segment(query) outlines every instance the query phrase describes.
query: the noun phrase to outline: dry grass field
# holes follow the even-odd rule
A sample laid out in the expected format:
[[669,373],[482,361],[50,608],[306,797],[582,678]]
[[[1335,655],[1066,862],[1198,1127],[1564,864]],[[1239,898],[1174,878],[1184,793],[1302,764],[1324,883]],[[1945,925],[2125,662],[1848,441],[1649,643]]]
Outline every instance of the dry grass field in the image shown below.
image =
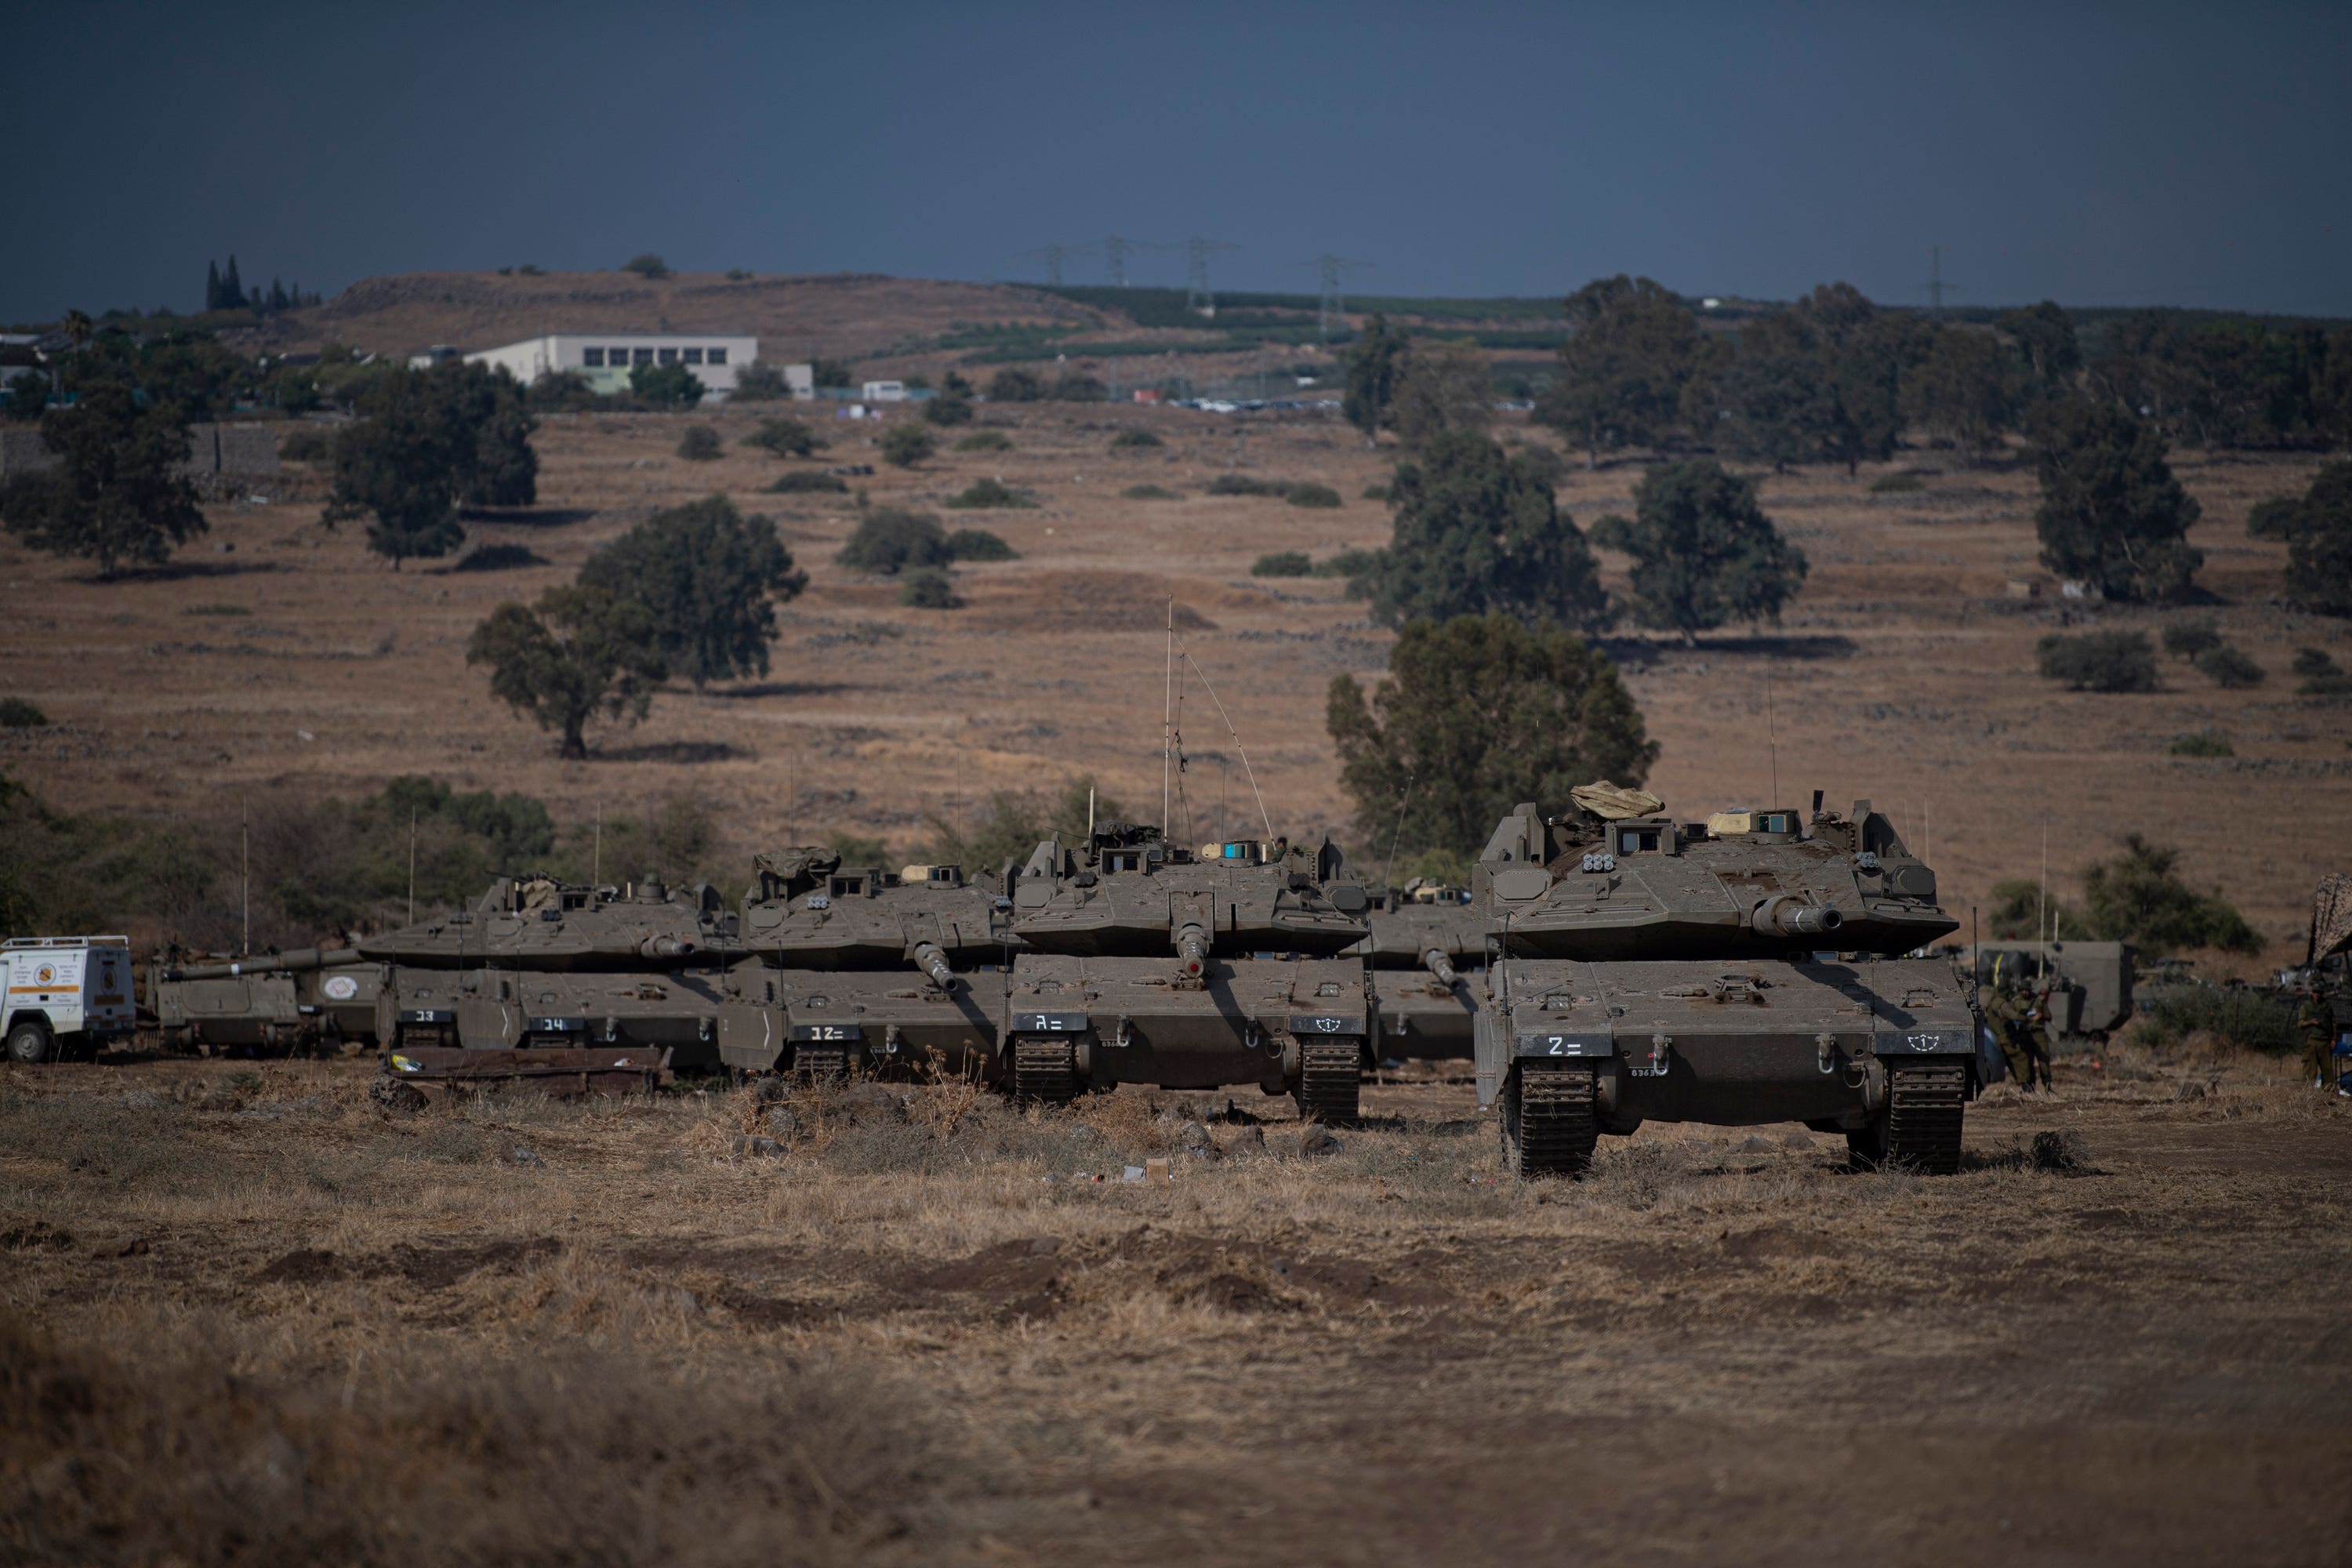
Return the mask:
[[[2346,1488],[2352,1104],[2283,1084],[2268,1059],[2124,1049],[2063,1067],[2053,1096],[1997,1089],[1973,1111],[1961,1175],[1849,1174],[1838,1142],[1794,1129],[1644,1128],[1578,1184],[1517,1185],[1459,1081],[1369,1087],[1366,1126],[1309,1161],[1285,1102],[1191,1100],[1125,1089],[1064,1113],[1022,1114],[961,1087],[799,1098],[782,1157],[738,1157],[730,1140],[771,1126],[748,1090],[582,1107],[493,1100],[392,1121],[367,1101],[364,1062],[110,1061],[10,1071],[0,1090],[0,1552],[28,1563],[942,1563],[1906,1562],[2341,1563],[2352,1521]],[[1216,1155],[1184,1156],[1180,1117],[1205,1112]],[[1167,1185],[1123,1184],[1126,1165],[1171,1156]]]

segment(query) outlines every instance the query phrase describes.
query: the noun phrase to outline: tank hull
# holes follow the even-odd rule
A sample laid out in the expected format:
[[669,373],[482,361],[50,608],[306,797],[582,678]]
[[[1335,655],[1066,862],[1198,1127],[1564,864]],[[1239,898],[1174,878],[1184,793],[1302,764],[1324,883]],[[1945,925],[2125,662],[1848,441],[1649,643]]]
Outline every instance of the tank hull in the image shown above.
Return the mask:
[[994,1077],[1003,977],[991,973],[955,975],[952,988],[942,988],[908,966],[868,972],[775,969],[756,961],[737,966],[717,1014],[717,1045],[720,1058],[730,1068],[751,1072],[805,1070],[918,1074],[930,1070]]
[[1473,1055],[1478,977],[1466,975],[1452,987],[1442,985],[1425,970],[1374,970],[1370,978],[1378,1002],[1381,1055],[1410,1058],[1465,1058]]
[[711,1070],[720,1066],[715,1024],[725,997],[723,975],[716,971],[658,971],[635,974],[570,972],[460,971],[396,966],[377,1004],[377,1037],[388,1046],[508,1051],[599,1047],[635,1047],[670,1053],[670,1064],[681,1070]]
[[152,1009],[167,1037],[205,1047],[265,1049],[306,1048],[340,1041],[372,1042],[375,1037],[378,1001],[389,967],[379,963],[359,963],[316,969],[200,979],[155,978],[151,988]]

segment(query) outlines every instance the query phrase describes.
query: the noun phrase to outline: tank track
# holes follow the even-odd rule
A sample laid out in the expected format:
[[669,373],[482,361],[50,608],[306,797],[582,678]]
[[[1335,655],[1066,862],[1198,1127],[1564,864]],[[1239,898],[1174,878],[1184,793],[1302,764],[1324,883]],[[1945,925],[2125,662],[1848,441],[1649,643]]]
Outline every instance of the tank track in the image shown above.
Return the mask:
[[1360,1115],[1360,1051],[1356,1040],[1315,1040],[1301,1043],[1299,1081],[1293,1095],[1302,1120],[1334,1125],[1353,1124]]
[[1880,1121],[1865,1131],[1848,1134],[1852,1161],[1857,1167],[1899,1166],[1927,1174],[1952,1174],[1959,1169],[1966,1096],[1966,1068],[1958,1066],[1895,1068],[1891,1072],[1888,1103]]
[[1016,1036],[1013,1040],[1011,1089],[1015,1100],[1024,1103],[1062,1106],[1077,1098],[1081,1088],[1077,1071],[1076,1041],[1068,1036]]
[[846,1077],[848,1065],[846,1047],[835,1046],[802,1046],[794,1047],[793,1069],[795,1074],[814,1081],[837,1081]]
[[1522,1061],[1505,1096],[1502,1132],[1507,1162],[1514,1174],[1524,1179],[1545,1176],[1580,1176],[1589,1171],[1599,1133],[1595,1100],[1595,1075],[1590,1066],[1544,1061]]

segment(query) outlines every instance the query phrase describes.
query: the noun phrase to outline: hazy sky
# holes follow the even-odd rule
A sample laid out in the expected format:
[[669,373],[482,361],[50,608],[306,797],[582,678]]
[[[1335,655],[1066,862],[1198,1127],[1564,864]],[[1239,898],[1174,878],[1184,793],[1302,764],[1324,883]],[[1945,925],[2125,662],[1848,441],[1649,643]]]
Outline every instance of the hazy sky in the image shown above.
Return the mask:
[[[1221,286],[1312,289],[1314,273],[1289,265],[1325,251],[1377,263],[1350,286],[1392,293],[1554,294],[1613,271],[1648,274],[1680,290],[1784,298],[1839,278],[1887,302],[1922,300],[1932,244],[1960,302],[2156,303],[2352,315],[2352,5],[1940,5],[1906,16],[1891,6],[1379,5],[1035,6],[155,5],[18,3],[0,28],[12,68],[0,97],[9,238],[0,248],[0,320],[49,319],[68,307],[198,307],[205,260],[236,252],[247,283],[280,275],[330,293],[367,274],[534,262],[551,269],[606,268],[649,248],[681,268],[848,269],[971,279],[1042,277],[1018,252],[1112,232],[1169,241],[1197,234],[1241,245],[1213,264]],[[1179,258],[1139,256],[1131,280],[1181,284]],[[1100,281],[1100,262],[1077,262],[1071,281]]]

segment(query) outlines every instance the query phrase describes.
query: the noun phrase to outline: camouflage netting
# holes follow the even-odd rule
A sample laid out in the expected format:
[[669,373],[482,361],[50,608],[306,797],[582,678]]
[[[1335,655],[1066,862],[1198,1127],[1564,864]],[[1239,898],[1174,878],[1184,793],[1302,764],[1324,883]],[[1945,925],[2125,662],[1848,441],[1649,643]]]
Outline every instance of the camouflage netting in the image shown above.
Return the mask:
[[1663,809],[1664,802],[1660,797],[1643,790],[1620,787],[1608,781],[1575,787],[1570,790],[1571,798],[1578,806],[1607,821],[1654,815]]
[[802,846],[761,852],[754,857],[754,868],[788,882],[799,879],[830,875],[840,864],[840,855],[828,847]]
[[2315,963],[2352,944],[2352,876],[2332,875],[2323,879],[2315,894],[2312,923],[2312,941],[2309,962]]

